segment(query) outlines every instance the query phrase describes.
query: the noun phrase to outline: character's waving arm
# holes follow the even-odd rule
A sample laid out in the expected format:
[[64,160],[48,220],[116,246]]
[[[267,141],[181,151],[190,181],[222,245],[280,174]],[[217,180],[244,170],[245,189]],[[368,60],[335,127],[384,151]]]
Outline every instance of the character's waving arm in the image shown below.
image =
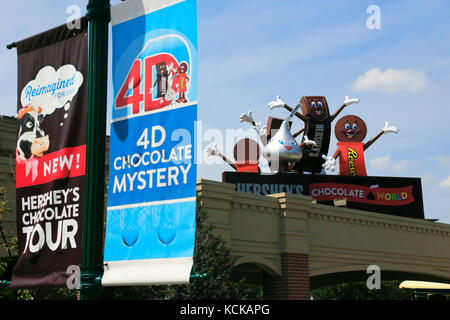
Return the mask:
[[[283,107],[289,111],[290,112],[292,112],[294,109],[285,104],[283,100],[280,99],[280,96],[277,96],[277,99],[278,100],[269,102],[268,105],[270,109],[279,108],[283,108]],[[298,112],[295,112],[295,115],[304,122],[308,121],[307,120],[305,116]]]
[[252,124],[254,127],[255,123],[255,122],[252,116],[252,112],[250,109],[246,115],[246,113],[242,113],[240,116],[240,122],[248,122]]
[[325,161],[322,166],[325,170],[330,170],[333,172],[335,171],[336,161],[336,160],[340,155],[341,153],[339,149],[337,149],[335,153],[332,157],[330,157],[326,155],[322,155],[322,157]]
[[241,114],[240,117],[240,122],[248,122],[252,124],[253,128],[257,133],[260,138],[261,142],[265,145],[267,144],[266,130],[266,126],[264,126],[259,122],[255,122],[252,116],[252,112],[250,109],[247,114],[245,113]]
[[294,132],[293,137],[294,139],[299,135],[305,131],[305,128],[303,128],[301,129],[295,133]]
[[315,141],[309,140],[307,136],[305,134],[303,142],[300,144],[299,145],[301,148],[305,146],[306,145],[317,145]]
[[335,113],[331,116],[330,121],[331,122],[339,115],[346,106],[356,103],[359,103],[360,99],[359,98],[355,98],[349,99],[348,96],[345,96],[345,98],[343,104],[337,109]]
[[389,126],[389,124],[390,123],[386,122],[385,127],[381,129],[381,131],[374,137],[364,144],[364,150],[365,150],[369,147],[385,133],[393,133],[397,134],[399,131],[399,129],[397,127],[393,126]]
[[205,148],[205,153],[209,156],[216,156],[220,157],[227,163],[235,170],[237,170],[236,165],[228,159],[222,154],[219,151],[217,147],[217,144],[213,145],[215,146],[209,146]]

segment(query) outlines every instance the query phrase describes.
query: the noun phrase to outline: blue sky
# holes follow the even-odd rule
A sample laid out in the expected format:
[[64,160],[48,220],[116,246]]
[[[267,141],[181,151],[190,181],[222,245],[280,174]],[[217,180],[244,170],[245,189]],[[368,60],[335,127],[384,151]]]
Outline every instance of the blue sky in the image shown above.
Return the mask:
[[[442,222],[450,223],[450,1],[321,1],[275,0],[198,0],[199,92],[198,118],[202,121],[202,130],[217,129],[224,135],[228,129],[249,129],[239,121],[239,115],[252,109],[255,120],[265,123],[268,116],[284,117],[288,114],[282,110],[269,110],[266,105],[279,94],[287,104],[294,106],[302,95],[325,95],[332,113],[338,108],[346,95],[360,98],[361,102],[350,106],[339,115],[355,114],[363,118],[368,126],[367,139],[377,134],[387,121],[400,129],[400,133],[382,136],[365,154],[368,175],[421,177],[426,218],[438,218]],[[0,61],[0,93],[3,98],[1,114],[15,115],[17,71],[15,50],[6,50],[6,44],[19,40],[66,22],[69,15],[66,11],[69,5],[78,5],[84,15],[87,1],[65,0],[30,0],[2,2]],[[221,172],[230,169],[225,163],[199,165],[198,177],[221,181]],[[365,12],[371,4],[380,7],[381,29],[368,30],[366,23],[371,14]],[[333,134],[329,154],[335,151],[336,140]],[[109,102],[112,96],[112,88],[109,84]],[[212,142],[204,140],[202,149]],[[297,121],[293,126],[302,127]],[[224,151],[232,159],[232,153]]]

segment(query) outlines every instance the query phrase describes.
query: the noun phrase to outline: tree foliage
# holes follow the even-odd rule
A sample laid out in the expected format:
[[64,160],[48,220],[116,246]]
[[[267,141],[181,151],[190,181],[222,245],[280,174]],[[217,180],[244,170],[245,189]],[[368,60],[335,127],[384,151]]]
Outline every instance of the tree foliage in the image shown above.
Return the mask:
[[377,289],[369,290],[364,281],[358,282],[347,283],[325,287],[317,289],[311,291],[311,295],[314,300],[410,300],[414,299],[414,292],[411,290],[398,288],[401,281],[393,280],[388,281],[381,281],[381,288]]
[[[5,235],[3,231],[2,221],[6,213],[11,212],[6,195],[7,191],[5,187],[0,187],[0,244],[1,242],[0,249],[8,252],[8,256],[4,258],[0,258],[0,280],[7,280],[11,278],[12,269],[16,262],[17,258],[18,250],[18,246],[17,237],[13,237],[8,240]],[[33,292],[30,290],[13,290],[6,287],[0,287],[0,300],[33,300]]]

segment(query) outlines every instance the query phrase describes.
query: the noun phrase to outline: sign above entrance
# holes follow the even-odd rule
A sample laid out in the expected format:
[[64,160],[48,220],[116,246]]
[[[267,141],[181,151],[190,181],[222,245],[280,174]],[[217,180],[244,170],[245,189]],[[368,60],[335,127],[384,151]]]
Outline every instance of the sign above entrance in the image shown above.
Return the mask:
[[424,215],[421,182],[421,178],[377,177],[359,177],[328,175],[295,175],[291,174],[261,175],[256,173],[224,172],[222,176],[223,182],[234,183],[237,191],[255,194],[266,195],[285,192],[295,194],[310,196],[321,204],[333,205],[335,199],[347,199],[347,207],[350,208],[407,217],[423,219]]

